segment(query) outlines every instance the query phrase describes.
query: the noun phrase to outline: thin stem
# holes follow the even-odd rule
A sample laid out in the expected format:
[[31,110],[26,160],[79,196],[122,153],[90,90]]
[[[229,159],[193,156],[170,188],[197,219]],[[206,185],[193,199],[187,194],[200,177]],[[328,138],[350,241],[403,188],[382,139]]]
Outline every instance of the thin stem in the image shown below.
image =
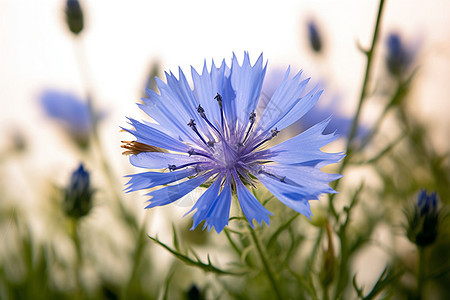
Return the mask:
[[112,169],[106,158],[106,153],[103,148],[98,130],[97,117],[94,107],[93,99],[94,99],[93,89],[91,85],[92,80],[88,69],[88,65],[83,45],[81,39],[77,38],[74,42],[75,53],[78,65],[80,69],[80,75],[86,91],[90,117],[93,123],[92,130],[92,135],[93,143],[98,152],[99,152],[101,167],[109,185],[109,190],[113,192],[113,196],[119,208],[120,213],[123,215],[127,223],[130,224],[136,233],[139,229],[139,225],[135,219],[127,210],[123,204],[117,188],[120,185],[112,173]]
[[258,253],[262,262],[264,269],[269,280],[276,295],[278,300],[280,300],[284,298],[282,297],[274,276],[271,270],[267,260],[265,256],[261,247],[260,242],[253,228],[249,225],[249,228],[250,234],[255,245]]
[[[343,160],[341,164],[338,172],[342,173],[349,161],[352,156],[352,143],[357,133],[359,121],[360,116],[363,104],[366,97],[370,76],[372,65],[373,54],[377,41],[379,30],[381,23],[381,19],[385,0],[380,0],[379,4],[377,17],[374,30],[371,46],[369,50],[365,52],[367,59],[364,78],[361,90],[359,101],[355,115],[347,141],[346,148],[346,155]],[[334,198],[336,194],[331,194],[329,201],[329,209],[331,214],[338,220],[338,214],[335,209],[333,202]],[[340,180],[335,180],[332,186],[334,190],[338,187]]]
[[80,297],[82,296],[83,290],[81,278],[81,272],[80,270],[83,263],[81,244],[78,233],[79,221],[80,220],[74,219],[70,219],[70,233],[76,249],[75,265],[74,269],[75,275],[75,279],[78,291]]
[[418,299],[422,299],[423,290],[425,275],[425,249],[422,247],[418,246],[418,272],[417,276],[418,284],[418,291],[417,293]]

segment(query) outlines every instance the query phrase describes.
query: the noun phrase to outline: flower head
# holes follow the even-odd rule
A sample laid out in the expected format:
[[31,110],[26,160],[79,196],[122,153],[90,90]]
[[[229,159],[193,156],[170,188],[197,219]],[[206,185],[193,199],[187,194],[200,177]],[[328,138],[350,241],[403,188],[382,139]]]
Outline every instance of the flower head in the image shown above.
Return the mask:
[[67,215],[74,218],[80,218],[88,214],[92,206],[92,199],[93,191],[90,185],[90,175],[88,171],[84,167],[81,163],[78,168],[72,173],[69,183],[65,190],[65,196],[63,204],[63,208]]
[[41,94],[40,98],[42,106],[46,114],[60,123],[73,139],[81,146],[86,146],[93,128],[95,120],[92,119],[89,107],[87,102],[83,101],[76,96],[70,93],[63,92],[52,90],[48,90]]
[[437,239],[439,221],[440,209],[438,209],[438,201],[437,194],[434,192],[428,194],[426,190],[420,190],[417,201],[414,206],[413,210],[409,212],[408,237],[413,243],[423,247],[432,244]]
[[[300,118],[314,106],[322,92],[314,89],[302,96],[309,80],[300,80],[301,72],[288,80],[289,68],[282,82],[260,114],[256,113],[266,69],[261,55],[252,67],[249,56],[246,52],[241,66],[234,55],[230,68],[224,62],[217,68],[213,62],[210,72],[205,65],[201,74],[192,68],[193,91],[190,87],[184,74],[180,68],[178,80],[173,73],[166,74],[167,84],[156,78],[160,94],[147,90],[149,98],[139,107],[155,121],[142,123],[133,119],[129,120],[134,129],[124,129],[136,137],[137,143],[168,150],[164,152],[131,152],[130,161],[133,166],[155,170],[129,176],[128,191],[133,191],[167,185],[148,193],[150,204],[145,208],[166,205],[182,197],[203,184],[210,185],[201,196],[189,212],[194,212],[192,229],[205,220],[204,228],[212,229],[213,225],[218,233],[228,224],[232,194],[236,195],[241,208],[250,225],[254,219],[262,226],[262,220],[268,224],[271,213],[258,201],[248,187],[254,186],[259,180],[280,202],[308,217],[311,213],[308,200],[318,199],[320,194],[336,192],[327,184],[342,175],[322,173],[320,168],[328,164],[338,162],[342,154],[321,152],[320,148],[337,138],[334,134],[322,135],[323,131],[331,119],[326,119],[291,139],[269,148],[268,143],[282,130]],[[134,145],[128,142],[130,149]]]

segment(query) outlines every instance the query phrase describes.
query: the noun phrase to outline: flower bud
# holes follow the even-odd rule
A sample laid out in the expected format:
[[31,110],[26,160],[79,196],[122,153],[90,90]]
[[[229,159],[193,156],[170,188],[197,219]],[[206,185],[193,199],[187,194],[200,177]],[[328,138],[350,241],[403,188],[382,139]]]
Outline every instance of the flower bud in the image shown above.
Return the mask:
[[66,21],[70,31],[74,34],[77,35],[83,30],[84,24],[84,19],[82,10],[80,4],[78,0],[67,0],[65,9]]
[[322,49],[323,45],[322,44],[322,40],[317,27],[316,23],[312,21],[309,21],[307,25],[308,27],[308,36],[311,48],[317,53],[320,53]]
[[430,245],[434,243],[438,235],[439,219],[440,210],[438,207],[438,199],[436,193],[434,192],[427,194],[426,190],[422,190],[418,195],[418,199],[411,212],[409,212],[408,221],[408,227],[407,234],[410,241],[422,247]]
[[72,173],[69,185],[65,188],[65,196],[63,204],[63,209],[68,216],[75,218],[80,218],[88,214],[92,206],[92,200],[93,192],[90,186],[90,176],[89,172],[85,170],[83,164],[79,164],[81,165]]
[[408,70],[413,62],[415,54],[415,50],[414,47],[408,47],[402,39],[400,35],[396,33],[391,33],[388,37],[386,42],[387,50],[386,62],[386,66],[389,72],[395,77],[400,77],[406,74]]

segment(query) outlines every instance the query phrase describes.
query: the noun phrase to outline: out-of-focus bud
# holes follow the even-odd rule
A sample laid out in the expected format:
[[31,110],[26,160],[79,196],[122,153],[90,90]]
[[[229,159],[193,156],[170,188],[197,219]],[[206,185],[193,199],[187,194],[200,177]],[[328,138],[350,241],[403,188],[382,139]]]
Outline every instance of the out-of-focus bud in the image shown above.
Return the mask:
[[438,233],[440,209],[438,207],[439,203],[436,192],[428,194],[425,189],[418,194],[418,199],[413,208],[407,213],[408,219],[407,235],[411,242],[423,247],[433,244],[437,237]]
[[194,283],[187,292],[186,295],[186,300],[199,300],[203,299],[203,298],[200,291]]
[[320,53],[323,47],[321,36],[319,32],[318,28],[315,22],[311,20],[312,21],[309,21],[307,25],[308,29],[308,37],[310,44],[311,48],[317,53]]
[[395,33],[390,33],[386,41],[387,51],[386,62],[386,66],[390,74],[394,76],[399,78],[405,75],[410,68],[414,60],[416,53],[417,47],[409,46],[404,42],[399,34]]
[[90,175],[88,171],[84,168],[83,164],[79,164],[81,165],[72,173],[69,184],[65,190],[65,196],[63,204],[63,209],[66,214],[71,217],[78,219],[88,214],[92,207],[93,190],[91,189],[90,182]]
[[80,4],[78,0],[67,0],[66,3],[65,12],[66,18],[66,22],[71,32],[76,35],[80,34],[82,32],[84,25],[84,18],[82,10]]

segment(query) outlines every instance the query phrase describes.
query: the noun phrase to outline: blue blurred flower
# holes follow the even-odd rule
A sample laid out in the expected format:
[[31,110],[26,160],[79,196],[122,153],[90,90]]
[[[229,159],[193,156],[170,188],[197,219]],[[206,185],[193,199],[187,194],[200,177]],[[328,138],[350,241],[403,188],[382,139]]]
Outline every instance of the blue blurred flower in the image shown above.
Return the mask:
[[422,190],[418,195],[416,204],[414,206],[413,210],[409,212],[408,233],[408,238],[414,243],[423,247],[430,245],[437,239],[440,210],[438,207],[438,200],[437,195],[434,191],[428,194],[426,190]]
[[70,93],[63,92],[52,90],[47,90],[40,95],[41,104],[46,114],[60,123],[64,128],[77,143],[83,147],[87,145],[89,140],[89,137],[93,129],[94,123],[89,107],[88,102],[80,99],[76,96]]
[[387,49],[386,64],[388,71],[395,77],[402,77],[407,73],[411,66],[414,61],[416,54],[417,50],[417,46],[409,45],[405,43],[401,36],[397,33],[392,33],[388,35],[386,42]]
[[90,175],[88,171],[84,167],[81,163],[78,168],[72,173],[69,183],[65,190],[65,196],[63,204],[63,208],[66,214],[71,217],[76,218],[80,218],[88,214],[92,207],[92,199],[93,191],[90,185]]
[[202,184],[210,185],[189,212],[194,211],[192,230],[205,220],[204,227],[220,232],[228,223],[232,194],[236,193],[241,209],[252,227],[255,219],[261,226],[263,221],[268,224],[271,213],[260,203],[246,186],[254,186],[258,180],[277,198],[287,206],[308,217],[312,214],[308,201],[316,199],[323,193],[336,193],[327,183],[342,177],[338,174],[328,174],[321,172],[320,167],[337,162],[342,158],[342,154],[321,152],[320,148],[334,140],[335,134],[322,135],[330,121],[329,117],[298,135],[268,149],[267,143],[281,131],[306,114],[316,103],[322,92],[315,89],[302,96],[309,80],[300,80],[301,72],[288,80],[290,69],[285,72],[284,79],[260,114],[256,113],[266,69],[261,55],[252,67],[249,56],[246,52],[241,66],[234,55],[230,69],[224,62],[217,68],[213,62],[210,72],[205,65],[200,76],[192,67],[193,91],[190,87],[184,74],[179,68],[179,79],[172,73],[166,75],[167,84],[157,78],[157,84],[161,94],[148,90],[148,97],[140,108],[156,121],[142,123],[133,119],[129,120],[134,129],[124,129],[136,137],[138,143],[165,149],[171,152],[134,152],[129,161],[136,167],[160,170],[129,175],[128,191],[152,188],[173,183],[147,193],[150,203],[146,208],[167,205],[189,193]]

